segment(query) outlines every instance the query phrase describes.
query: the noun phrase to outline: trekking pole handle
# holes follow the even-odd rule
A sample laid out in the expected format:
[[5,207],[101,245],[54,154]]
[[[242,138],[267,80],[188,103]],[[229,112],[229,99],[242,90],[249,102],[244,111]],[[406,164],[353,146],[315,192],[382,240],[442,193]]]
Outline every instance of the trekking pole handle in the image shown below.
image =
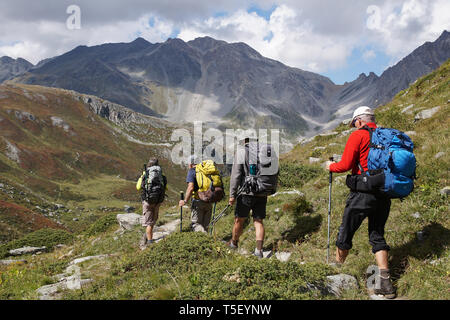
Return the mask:
[[180,191],[180,200],[184,200],[184,192],[182,191]]
[[[332,173],[330,170],[329,175],[329,182],[331,185],[332,181]],[[334,157],[329,157],[329,160],[333,162],[334,162]]]

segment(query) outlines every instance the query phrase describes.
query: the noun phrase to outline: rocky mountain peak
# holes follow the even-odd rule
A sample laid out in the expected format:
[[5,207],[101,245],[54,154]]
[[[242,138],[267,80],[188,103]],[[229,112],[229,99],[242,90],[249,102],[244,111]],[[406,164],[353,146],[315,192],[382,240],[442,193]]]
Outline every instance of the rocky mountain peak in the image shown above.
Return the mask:
[[11,79],[29,70],[33,67],[33,64],[22,58],[14,59],[8,56],[4,56],[0,58],[0,83],[6,80]]
[[450,39],[450,32],[446,30],[445,29],[437,40],[437,42],[446,41]]
[[211,37],[207,36],[203,37],[198,37],[195,39],[187,42],[190,46],[198,49],[203,52],[210,50],[222,45],[227,44],[225,41],[217,40]]

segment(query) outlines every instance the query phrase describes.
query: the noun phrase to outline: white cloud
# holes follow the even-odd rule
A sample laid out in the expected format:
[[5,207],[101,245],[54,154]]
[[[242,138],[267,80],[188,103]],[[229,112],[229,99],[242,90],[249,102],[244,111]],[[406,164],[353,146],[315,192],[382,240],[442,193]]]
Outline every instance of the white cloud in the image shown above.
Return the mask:
[[[3,41],[0,45],[0,56],[5,55],[15,58],[21,57],[35,64],[43,59],[64,53],[79,45],[86,45],[91,46],[105,43],[124,42],[129,42],[140,36],[152,42],[160,42],[164,41],[172,34],[174,26],[172,22],[161,19],[150,14],[145,14],[136,20],[128,21],[119,21],[107,24],[83,26],[83,23],[80,30],[69,30],[64,22],[44,21],[32,21],[28,22],[20,21],[12,21],[0,30],[0,37]],[[21,41],[17,41],[16,34],[21,34]],[[153,19],[152,27],[148,22]]]
[[1,46],[0,49],[0,56],[8,56],[14,58],[20,57],[25,59],[31,62],[35,59],[36,56],[40,56],[45,57],[49,54],[45,47],[38,43],[34,42],[24,41],[26,42],[20,42],[9,45]]
[[400,3],[396,2],[392,3],[388,2],[378,5],[372,5],[368,7],[367,12],[369,15],[366,26],[370,31],[368,40],[392,58],[392,63],[396,62],[422,44],[427,41],[434,41],[443,31],[450,29],[450,2],[447,0],[437,0],[433,1],[425,0],[408,0]]
[[[163,42],[178,29],[179,37],[186,41],[205,35],[230,42],[244,41],[265,56],[295,67],[316,72],[327,72],[334,69],[343,69],[354,48],[371,48],[363,52],[363,60],[373,59],[375,51],[392,57],[392,62],[396,62],[424,42],[435,40],[444,29],[450,29],[450,0],[361,0],[356,2],[328,0],[278,0],[258,2],[261,7],[267,9],[276,6],[269,19],[246,11],[255,1],[233,0],[213,2],[205,0],[175,0],[171,1],[133,0],[122,2],[78,0],[82,15],[81,30],[68,30],[64,21],[68,16],[65,10],[70,1],[53,2],[49,0],[33,1],[17,0],[7,3],[0,0],[0,55],[7,55],[15,58],[22,57],[32,62],[64,53],[79,45],[94,45],[110,42],[130,42],[140,35],[151,42]],[[219,16],[214,16],[218,12],[227,12]]]
[[364,51],[362,56],[364,61],[367,62],[375,58],[376,56],[375,52],[372,50],[367,50],[365,51]]
[[207,35],[230,42],[245,42],[264,56],[280,61],[288,65],[312,71],[319,72],[342,65],[350,54],[352,48],[347,44],[351,41],[343,36],[337,42],[335,38],[316,33],[312,24],[306,18],[303,23],[298,24],[301,13],[285,5],[277,7],[271,15],[269,21],[259,16],[255,12],[249,13],[244,10],[240,10],[231,15],[212,18],[202,21],[197,21],[183,27],[178,37],[186,41],[191,40],[197,37]]

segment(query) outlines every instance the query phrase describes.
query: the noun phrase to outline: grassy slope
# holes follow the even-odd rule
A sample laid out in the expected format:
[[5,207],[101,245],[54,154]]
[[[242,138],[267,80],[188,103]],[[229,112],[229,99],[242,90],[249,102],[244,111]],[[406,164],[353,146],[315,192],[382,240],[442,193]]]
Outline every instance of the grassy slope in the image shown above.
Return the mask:
[[[61,272],[71,259],[82,256],[111,253],[116,255],[102,262],[88,262],[82,266],[83,276],[95,278],[95,284],[79,291],[65,293],[65,298],[88,299],[153,299],[192,298],[207,299],[226,298],[265,299],[329,299],[316,291],[307,292],[305,282],[320,284],[326,275],[342,272],[354,275],[359,281],[360,289],[346,292],[342,299],[367,299],[364,274],[368,266],[375,263],[367,235],[367,220],[355,235],[353,248],[344,266],[339,270],[325,266],[327,233],[328,174],[320,165],[309,165],[309,156],[321,157],[324,162],[329,155],[342,153],[349,133],[341,135],[318,136],[309,144],[299,145],[282,159],[281,190],[298,189],[306,195],[284,194],[268,198],[265,248],[292,252],[291,263],[281,263],[276,260],[257,260],[253,258],[244,258],[226,249],[220,241],[230,239],[233,218],[231,213],[218,222],[214,237],[187,232],[172,235],[143,252],[136,247],[142,231],[140,227],[121,235],[115,233],[117,226],[113,217],[107,217],[94,223],[91,229],[81,233],[68,247],[35,257],[25,257],[34,264],[1,267],[4,286],[0,286],[0,298],[35,298],[34,288],[53,281],[51,276]],[[419,80],[406,91],[398,93],[394,100],[376,111],[379,125],[397,128],[404,131],[416,131],[411,136],[414,142],[418,165],[416,187],[413,193],[402,202],[394,200],[386,228],[386,238],[391,247],[390,263],[399,294],[410,299],[449,299],[449,260],[450,222],[448,216],[448,198],[438,191],[449,184],[449,79],[450,63],[448,62],[435,72]],[[331,226],[333,243],[340,223],[348,190],[344,183],[345,174],[334,176],[332,195],[333,203]],[[240,244],[244,249],[252,250],[254,246],[254,228],[250,222],[245,228]],[[414,122],[414,116],[421,110],[438,106],[442,109],[430,119]],[[161,211],[161,223],[175,219],[179,212],[174,206]],[[184,210],[184,230],[188,231],[189,211]],[[412,104],[411,115],[400,111]],[[418,241],[417,231],[424,231],[424,240]],[[342,125],[335,129],[340,133],[348,129]],[[215,212],[219,212],[226,204],[220,203]],[[445,152],[444,156],[435,159],[437,152]],[[411,216],[418,211],[420,217]]]
[[[393,201],[390,215],[386,227],[386,238],[392,249],[390,253],[390,265],[400,293],[410,298],[425,299],[449,299],[449,266],[450,220],[448,216],[449,200],[439,192],[442,188],[449,185],[449,137],[450,119],[448,115],[450,110],[450,61],[436,71],[418,80],[407,90],[400,92],[391,102],[375,110],[379,126],[392,127],[406,132],[415,131],[409,136],[413,139],[418,165],[414,192],[402,202],[398,200]],[[312,142],[304,146],[298,146],[284,158],[284,162],[297,163],[307,163],[310,156],[320,157],[325,161],[329,155],[342,153],[348,136],[340,137],[336,135],[318,137]],[[361,277],[368,265],[374,262],[367,239],[367,220],[361,227],[354,240],[354,246],[343,270]],[[321,212],[322,218],[326,218],[328,185],[325,173],[302,189],[313,204],[316,212]],[[345,185],[345,175],[335,175],[333,190],[332,239],[334,240],[340,223],[348,190]],[[325,249],[326,227],[324,223],[317,234],[296,249],[306,260],[317,259],[325,254],[324,250],[320,251],[317,245]],[[415,115],[422,110],[429,109],[441,105],[440,111],[430,119],[414,121]],[[423,241],[418,241],[417,231],[424,231],[425,236]],[[401,110],[413,104],[410,114]],[[339,132],[347,130],[342,124],[334,131]],[[435,158],[437,152],[444,152],[443,156]],[[417,218],[411,216],[417,212],[421,216]],[[437,264],[432,264],[433,260],[438,260]],[[323,146],[326,149],[315,149]]]
[[[0,199],[11,204],[9,211],[1,210],[0,224],[11,231],[6,236],[2,230],[0,241],[16,238],[44,226],[52,226],[51,221],[42,225],[42,219],[53,219],[75,232],[82,230],[104,213],[99,207],[106,207],[122,211],[125,204],[138,207],[140,198],[134,186],[143,164],[152,156],[158,156],[169,180],[169,194],[174,203],[181,185],[174,177],[180,175],[181,169],[171,164],[159,147],[153,147],[131,142],[124,135],[118,134],[118,130],[126,131],[128,135],[148,142],[159,142],[170,134],[170,128],[148,127],[137,125],[121,128],[104,119],[92,114],[84,104],[73,97],[69,91],[38,86],[20,85],[1,85],[0,91],[0,181],[4,186],[0,191]],[[47,216],[35,221],[34,226],[23,228],[21,219],[12,219],[11,215],[19,216],[22,209],[12,210],[14,204]],[[53,203],[65,204],[64,212],[54,215]],[[11,160],[12,147],[16,150],[18,161]],[[63,125],[54,122],[51,117],[57,117],[63,120]]]

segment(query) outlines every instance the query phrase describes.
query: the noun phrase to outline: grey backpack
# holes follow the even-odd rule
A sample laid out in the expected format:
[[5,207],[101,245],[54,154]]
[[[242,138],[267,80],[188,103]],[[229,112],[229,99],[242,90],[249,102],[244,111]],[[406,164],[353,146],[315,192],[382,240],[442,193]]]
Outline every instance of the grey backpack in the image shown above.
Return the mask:
[[274,194],[277,188],[279,168],[279,160],[277,155],[270,144],[264,143],[260,143],[257,141],[251,141],[245,145],[245,160],[244,171],[245,173],[244,188],[245,193],[251,193],[255,195],[267,195]]

